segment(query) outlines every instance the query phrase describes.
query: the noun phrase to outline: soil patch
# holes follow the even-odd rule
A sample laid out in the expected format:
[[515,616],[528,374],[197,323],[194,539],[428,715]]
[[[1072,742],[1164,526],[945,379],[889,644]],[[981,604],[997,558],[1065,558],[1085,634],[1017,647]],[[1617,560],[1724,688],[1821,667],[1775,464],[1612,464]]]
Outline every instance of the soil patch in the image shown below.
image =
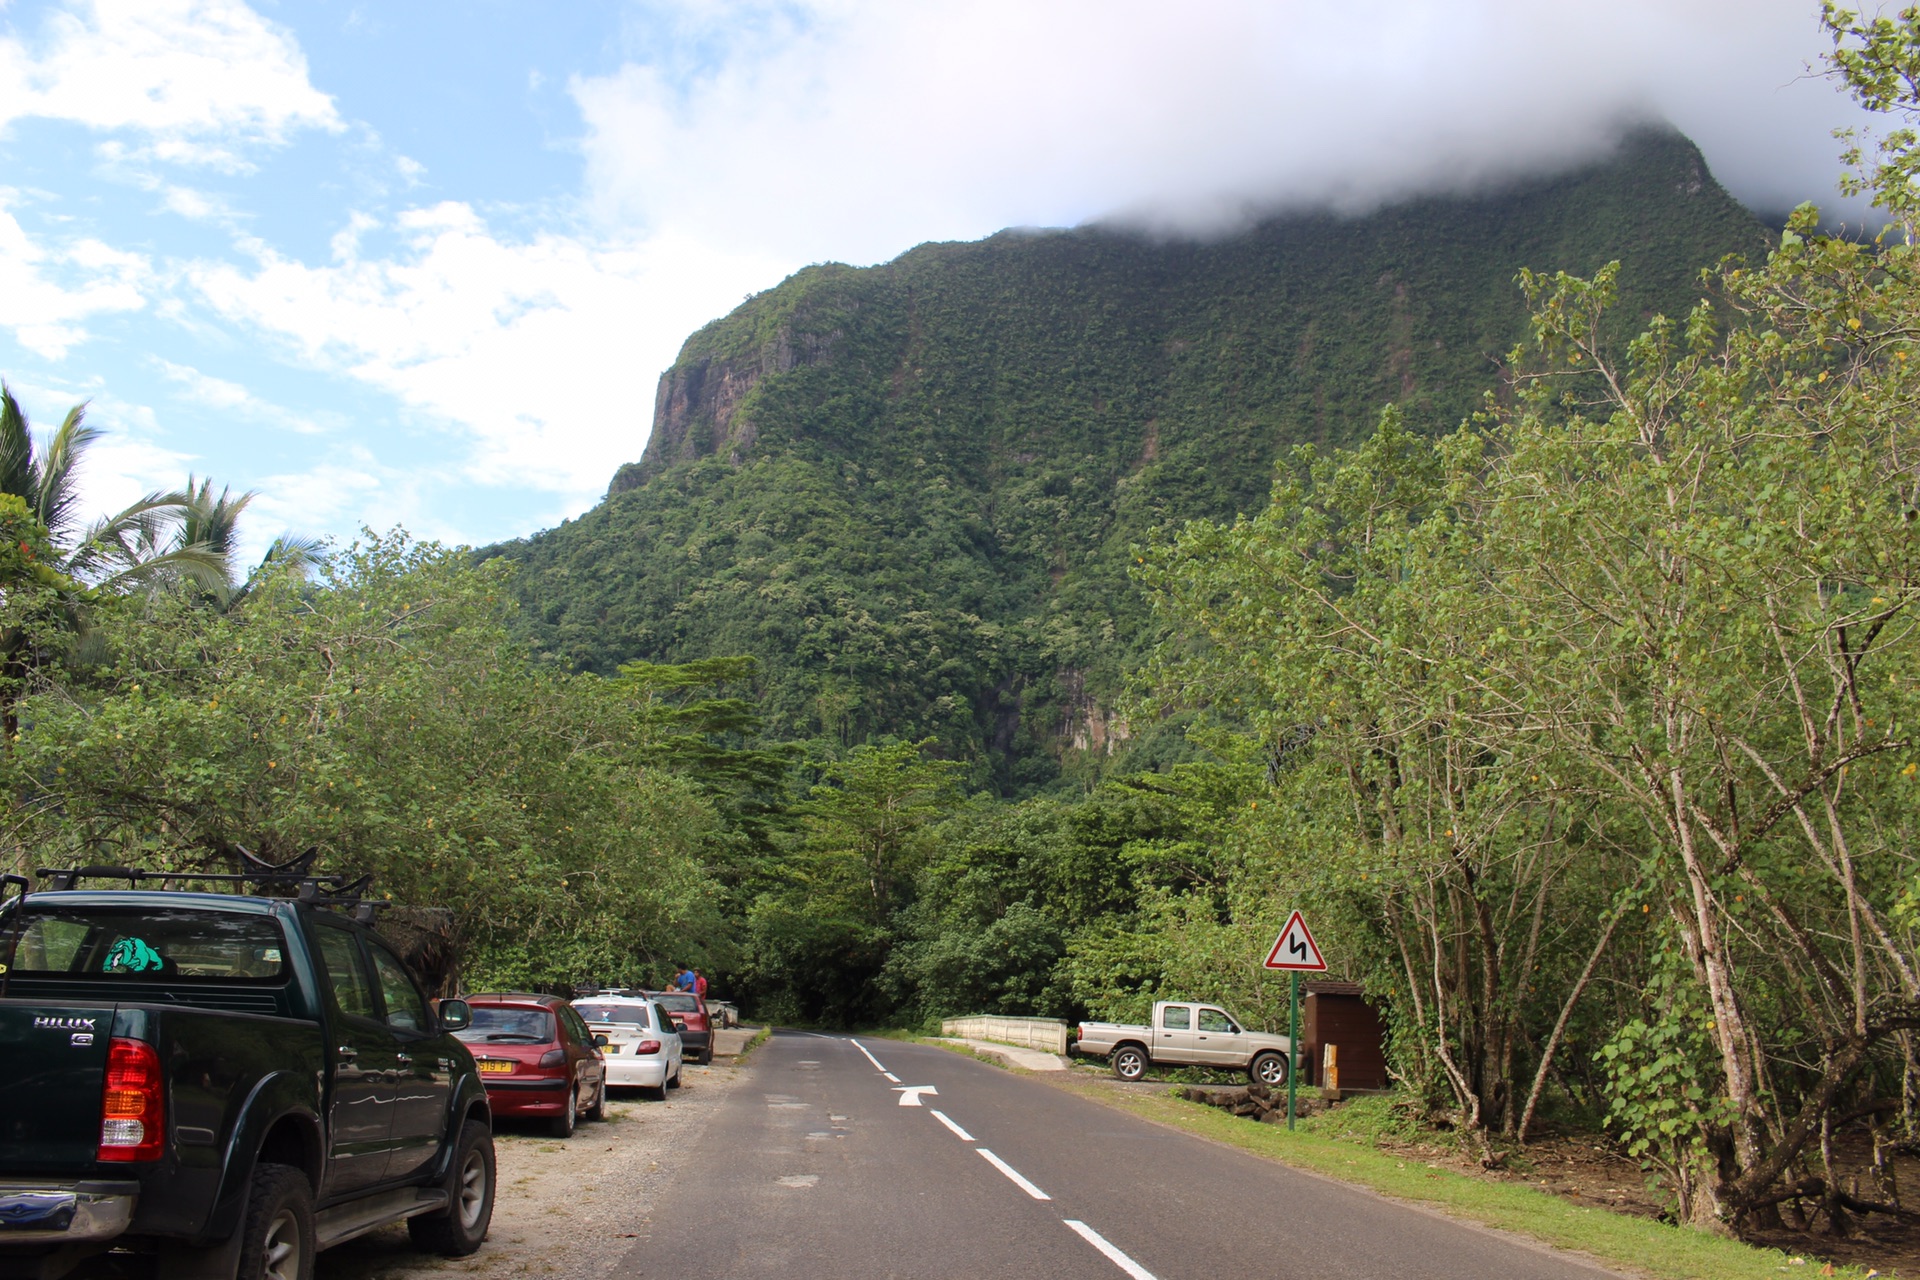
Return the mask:
[[682,1088],[670,1091],[665,1103],[618,1095],[609,1100],[607,1123],[583,1123],[570,1140],[546,1138],[535,1126],[502,1121],[495,1134],[499,1189],[488,1243],[465,1259],[445,1259],[414,1251],[404,1225],[388,1228],[326,1251],[317,1260],[315,1280],[406,1280],[433,1275],[499,1280],[554,1276],[588,1280],[608,1274],[631,1249],[661,1191],[667,1187],[680,1161],[699,1152],[703,1130],[745,1071],[724,1059],[711,1066],[685,1066]]

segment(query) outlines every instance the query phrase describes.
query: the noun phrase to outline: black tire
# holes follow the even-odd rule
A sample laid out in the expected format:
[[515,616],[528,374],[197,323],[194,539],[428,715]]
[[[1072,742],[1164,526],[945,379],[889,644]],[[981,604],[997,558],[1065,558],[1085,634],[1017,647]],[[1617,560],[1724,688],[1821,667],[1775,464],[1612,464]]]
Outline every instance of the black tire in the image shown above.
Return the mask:
[[495,1188],[495,1158],[491,1131],[485,1123],[471,1119],[462,1126],[448,1177],[443,1186],[450,1198],[447,1210],[408,1219],[411,1238],[418,1248],[448,1257],[462,1257],[474,1253],[486,1238],[494,1206]]
[[607,1118],[606,1110],[607,1094],[607,1088],[604,1078],[597,1086],[593,1101],[587,1109],[585,1118],[592,1122],[604,1122]]
[[1283,1087],[1287,1082],[1289,1067],[1286,1055],[1269,1051],[1257,1054],[1249,1064],[1248,1075],[1254,1081],[1272,1087]]
[[549,1121],[551,1137],[564,1140],[571,1137],[577,1126],[579,1111],[580,1091],[577,1079],[569,1087],[565,1104],[562,1113]]
[[682,1084],[682,1068],[676,1068],[672,1076],[666,1080],[661,1090],[661,1099],[665,1098],[667,1089],[679,1089]]
[[1120,1080],[1131,1082],[1143,1079],[1150,1064],[1150,1060],[1145,1050],[1138,1045],[1124,1045],[1113,1051],[1111,1062],[1112,1073]]
[[315,1231],[312,1187],[302,1172],[281,1164],[260,1164],[254,1172],[242,1232],[236,1280],[312,1280],[315,1251]]

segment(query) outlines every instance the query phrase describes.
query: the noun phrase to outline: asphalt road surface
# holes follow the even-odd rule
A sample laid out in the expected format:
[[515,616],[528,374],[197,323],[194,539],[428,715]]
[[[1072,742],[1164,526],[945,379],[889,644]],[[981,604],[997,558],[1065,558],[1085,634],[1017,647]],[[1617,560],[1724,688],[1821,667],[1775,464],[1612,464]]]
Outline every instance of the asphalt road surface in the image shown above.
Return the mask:
[[1051,1280],[1238,1280],[1243,1279],[1596,1280],[1609,1274],[1597,1266],[1157,1126],[1046,1085],[933,1047],[782,1031],[754,1053],[748,1071],[681,1168],[614,1276],[716,1280],[723,1277],[1045,1277]]

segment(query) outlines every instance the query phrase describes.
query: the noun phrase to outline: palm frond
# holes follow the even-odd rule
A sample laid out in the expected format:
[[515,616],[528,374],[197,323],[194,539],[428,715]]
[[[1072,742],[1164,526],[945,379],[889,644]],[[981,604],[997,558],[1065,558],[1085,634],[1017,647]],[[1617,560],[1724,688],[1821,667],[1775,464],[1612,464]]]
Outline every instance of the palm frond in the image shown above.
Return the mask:
[[153,590],[176,584],[191,585],[224,602],[231,588],[227,575],[228,557],[204,544],[195,543],[177,547],[122,567],[102,577],[93,584],[97,590],[122,594],[137,590]]
[[30,427],[27,418],[10,389],[4,382],[0,382],[0,491],[22,498],[32,507],[36,505],[39,494],[39,487]]
[[84,424],[85,403],[71,408],[61,425],[47,441],[35,470],[38,492],[29,500],[35,504],[36,513],[58,544],[71,531],[80,497],[78,489],[78,468],[87,450],[102,434],[99,429]]
[[177,523],[185,497],[181,492],[164,493],[156,491],[148,494],[122,510],[97,519],[85,529],[66,554],[64,567],[69,574],[83,580],[94,580],[106,572],[116,573],[168,551],[169,530]]
[[271,567],[282,569],[304,577],[325,563],[328,540],[322,537],[282,533],[269,548],[256,572]]
[[217,498],[211,492],[212,479],[198,480],[190,475],[184,497],[182,539],[184,543],[201,543],[230,556],[237,549],[239,517],[258,494],[250,490],[234,497],[230,488],[225,486]]

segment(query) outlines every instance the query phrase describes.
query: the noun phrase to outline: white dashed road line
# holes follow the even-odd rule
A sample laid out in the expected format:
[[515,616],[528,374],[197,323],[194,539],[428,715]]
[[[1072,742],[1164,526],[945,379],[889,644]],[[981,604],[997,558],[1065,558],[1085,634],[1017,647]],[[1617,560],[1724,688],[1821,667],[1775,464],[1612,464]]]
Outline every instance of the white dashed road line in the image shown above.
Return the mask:
[[979,1154],[1035,1200],[1048,1201],[1052,1198],[1031,1182],[990,1150],[983,1148],[975,1148]]
[[[1132,1280],[1156,1280],[1156,1277],[1082,1221],[1067,1219],[1063,1223],[1090,1244]],[[980,1155],[1017,1186],[1036,1201],[1051,1201],[1051,1197],[989,1149],[974,1147]],[[972,1143],[978,1140],[939,1109],[930,1109],[932,1115],[945,1127],[964,1142]],[[899,1078],[887,1071],[857,1039],[851,1041],[884,1077],[898,1085]],[[918,1094],[924,1090],[916,1088],[903,1091],[902,1105],[919,1105]],[[937,1093],[935,1089],[925,1087],[924,1092]]]
[[937,1120],[962,1140],[968,1142],[976,1141],[972,1135],[952,1120],[940,1110],[934,1109],[930,1112]]
[[1133,1280],[1157,1280],[1154,1276],[1109,1242],[1096,1231],[1083,1222],[1075,1220],[1064,1220],[1066,1225],[1098,1250]]

